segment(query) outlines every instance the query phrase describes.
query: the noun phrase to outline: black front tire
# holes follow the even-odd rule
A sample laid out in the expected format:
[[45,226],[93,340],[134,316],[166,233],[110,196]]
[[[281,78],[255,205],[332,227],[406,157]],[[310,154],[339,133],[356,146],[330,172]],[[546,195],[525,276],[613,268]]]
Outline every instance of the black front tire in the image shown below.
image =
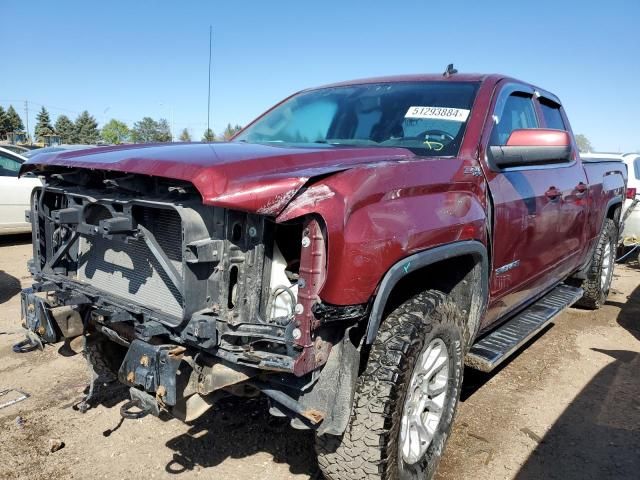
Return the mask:
[[[342,436],[322,435],[316,437],[316,447],[319,465],[325,477],[332,480],[379,479],[430,479],[434,474],[448,438],[459,399],[464,367],[464,318],[457,307],[443,292],[429,291],[417,295],[394,310],[383,322],[371,350],[366,369],[358,380],[349,426]],[[434,339],[440,339],[446,345],[449,357],[449,373],[446,389],[447,393],[442,415],[431,443],[420,460],[411,465],[405,464],[400,451],[400,426],[405,400],[415,364],[420,355]]]

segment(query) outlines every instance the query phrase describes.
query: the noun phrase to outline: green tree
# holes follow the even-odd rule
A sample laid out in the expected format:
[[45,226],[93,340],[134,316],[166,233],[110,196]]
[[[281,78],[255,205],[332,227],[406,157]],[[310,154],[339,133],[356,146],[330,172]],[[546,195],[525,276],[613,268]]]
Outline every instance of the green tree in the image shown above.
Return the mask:
[[92,116],[85,109],[77,118],[74,124],[74,128],[73,143],[86,144],[96,144],[100,138],[100,134],[98,128],[98,124],[94,117]]
[[7,120],[9,128],[8,131],[11,132],[24,131],[24,125],[22,120],[12,105],[10,105],[6,113]]
[[153,142],[155,134],[157,130],[158,126],[157,122],[150,117],[144,117],[141,121],[135,122],[131,131],[131,140],[135,143],[146,143]]
[[169,142],[172,138],[170,128],[167,121],[164,118],[157,121],[150,117],[144,117],[141,121],[135,122],[133,127],[131,130],[131,140],[136,143],[165,142]]
[[188,130],[186,129],[188,128],[184,128],[181,133],[179,139],[182,142],[191,142],[192,140]]
[[585,135],[581,134],[577,134],[575,137],[576,142],[578,146],[579,151],[582,152],[589,152],[593,151],[593,147],[590,141]]
[[128,127],[125,123],[115,119],[111,119],[101,130],[101,136],[104,141],[110,144],[120,144],[124,142],[128,139],[130,135],[130,131]]
[[173,138],[172,137],[172,133],[169,125],[166,119],[162,118],[157,122],[158,126],[154,140],[156,142],[171,142]]
[[243,128],[239,125],[232,126],[229,122],[223,134],[225,142],[229,140]]
[[50,118],[48,111],[42,106],[36,117],[37,123],[34,130],[35,134],[36,141],[40,142],[44,142],[44,137],[47,135],[52,135],[54,131]]
[[214,142],[216,138],[214,133],[212,129],[208,128],[204,133],[202,140],[204,142]]
[[59,115],[55,123],[55,130],[56,134],[60,136],[62,144],[68,144],[72,143],[75,131],[75,127],[72,121],[65,115]]
[[8,131],[7,129],[8,127],[8,121],[6,113],[3,107],[1,105],[0,107],[0,140],[4,139]]

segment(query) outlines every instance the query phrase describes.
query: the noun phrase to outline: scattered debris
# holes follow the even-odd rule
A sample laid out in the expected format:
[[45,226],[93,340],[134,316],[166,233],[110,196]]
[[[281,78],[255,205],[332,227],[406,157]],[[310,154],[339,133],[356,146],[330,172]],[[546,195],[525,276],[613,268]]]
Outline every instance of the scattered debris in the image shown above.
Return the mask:
[[468,435],[474,438],[482,441],[488,443],[490,443],[488,439],[472,432],[467,432]]
[[535,433],[530,429],[526,427],[524,427],[519,430],[533,440],[539,443],[543,443],[544,442],[543,438],[538,435]]
[[0,392],[0,399],[4,400],[0,405],[0,409],[4,408],[22,401],[30,397],[29,394],[16,389],[6,389],[1,391]]
[[483,463],[485,466],[489,464],[493,459],[494,454],[494,450],[492,449],[480,449],[476,452],[480,453],[487,454]]
[[18,415],[15,419],[15,423],[18,428],[23,429],[25,424],[25,421],[23,417],[19,416]]
[[65,443],[62,440],[58,439],[49,439],[49,451],[50,453],[54,453],[60,450],[65,447]]
[[33,342],[29,339],[25,339],[13,345],[12,349],[14,353],[25,353],[30,352],[38,348],[38,345]]

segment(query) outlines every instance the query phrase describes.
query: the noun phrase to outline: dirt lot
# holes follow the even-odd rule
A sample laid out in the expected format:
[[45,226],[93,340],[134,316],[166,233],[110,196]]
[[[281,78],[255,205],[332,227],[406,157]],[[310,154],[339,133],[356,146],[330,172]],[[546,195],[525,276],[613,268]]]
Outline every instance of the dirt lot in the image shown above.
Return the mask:
[[[571,309],[529,347],[491,376],[466,371],[464,392],[455,427],[439,472],[439,479],[637,479],[640,472],[640,271],[637,264],[617,268],[610,302],[597,313]],[[318,478],[311,433],[289,429],[287,423],[269,416],[262,400],[224,400],[209,414],[190,425],[150,417],[119,423],[118,405],[125,399],[124,392],[83,415],[71,407],[81,399],[87,376],[82,356],[66,357],[58,355],[56,347],[25,354],[14,354],[10,346],[19,340],[19,290],[30,283],[25,264],[30,255],[29,238],[13,237],[0,240],[0,390],[16,388],[32,394],[28,400],[0,410],[0,478],[56,479],[85,478],[190,478],[255,479]],[[50,440],[64,441],[64,448],[49,454]]]

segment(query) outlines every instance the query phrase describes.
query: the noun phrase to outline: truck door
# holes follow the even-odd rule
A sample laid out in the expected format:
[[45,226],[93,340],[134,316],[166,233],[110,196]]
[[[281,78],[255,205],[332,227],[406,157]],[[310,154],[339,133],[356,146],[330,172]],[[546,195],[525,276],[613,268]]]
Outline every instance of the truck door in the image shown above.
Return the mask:
[[[556,226],[556,236],[561,255],[564,256],[557,275],[562,278],[568,275],[575,270],[583,259],[581,254],[586,247],[587,237],[587,226],[589,209],[588,202],[589,189],[587,184],[588,180],[582,164],[578,159],[577,146],[574,146],[574,161],[569,164],[564,165],[556,171],[556,188],[561,192],[560,203],[560,220]],[[561,130],[571,132],[567,119],[557,98],[547,92],[538,92],[536,102],[540,118],[546,128]]]
[[501,169],[491,165],[487,156],[488,146],[504,146],[513,130],[528,128],[544,128],[546,124],[536,97],[539,93],[529,86],[508,82],[500,84],[492,102],[492,115],[486,122],[480,154],[493,205],[492,232],[492,268],[490,282],[490,303],[483,327],[550,287],[567,268],[567,256],[573,256],[569,249],[574,248],[578,254],[576,242],[580,242],[580,235],[575,235],[581,213],[570,204],[569,208],[563,208],[564,197],[574,193],[580,179],[575,167],[582,171],[581,165],[574,160],[569,164],[557,164],[509,167]]

